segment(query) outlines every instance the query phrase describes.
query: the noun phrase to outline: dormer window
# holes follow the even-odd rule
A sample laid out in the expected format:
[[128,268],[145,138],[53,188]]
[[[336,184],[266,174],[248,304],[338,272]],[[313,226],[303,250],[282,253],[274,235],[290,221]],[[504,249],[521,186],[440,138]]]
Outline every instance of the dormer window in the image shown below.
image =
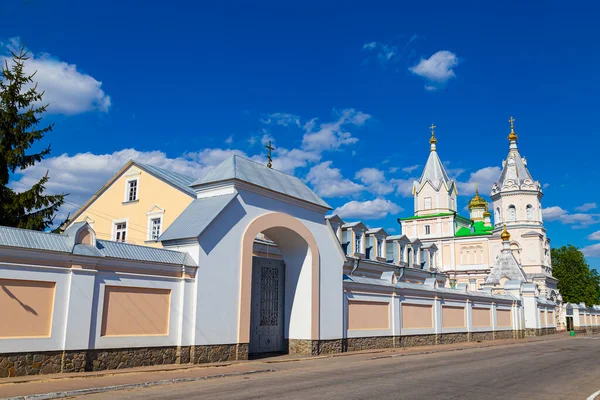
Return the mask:
[[385,256],[383,252],[383,239],[377,239],[377,256],[381,258],[385,258]]
[[355,253],[362,253],[362,232],[355,232]]

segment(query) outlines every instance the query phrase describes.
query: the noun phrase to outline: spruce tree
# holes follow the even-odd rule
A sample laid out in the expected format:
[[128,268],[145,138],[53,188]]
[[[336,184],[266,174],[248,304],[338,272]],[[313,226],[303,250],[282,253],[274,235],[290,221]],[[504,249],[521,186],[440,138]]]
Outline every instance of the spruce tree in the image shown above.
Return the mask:
[[45,193],[45,186],[49,179],[48,173],[30,188],[21,192],[20,188],[10,189],[9,182],[14,173],[32,166],[50,153],[50,145],[37,153],[29,149],[53,129],[53,124],[38,128],[41,121],[41,115],[45,113],[48,105],[41,105],[44,92],[38,92],[37,85],[34,80],[35,73],[29,75],[24,72],[24,64],[29,58],[23,46],[18,54],[12,52],[12,63],[6,61],[2,67],[0,77],[0,225],[36,230],[46,230],[54,224],[54,219],[59,207],[63,204],[66,194],[50,195]]

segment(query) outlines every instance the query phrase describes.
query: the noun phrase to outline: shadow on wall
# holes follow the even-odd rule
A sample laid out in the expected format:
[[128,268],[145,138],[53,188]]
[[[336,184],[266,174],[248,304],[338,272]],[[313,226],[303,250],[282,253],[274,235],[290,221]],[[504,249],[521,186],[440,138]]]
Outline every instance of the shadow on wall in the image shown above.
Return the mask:
[[210,234],[201,236],[199,244],[206,254],[209,254],[214,248],[227,234],[246,214],[246,211],[241,204],[238,196],[233,199],[217,217],[216,219],[212,221],[207,230],[211,230]]
[[38,317],[38,313],[30,306],[24,303],[15,296],[6,286],[2,285],[1,284],[2,289],[8,296],[10,298],[14,300],[19,303],[20,306],[28,312]]

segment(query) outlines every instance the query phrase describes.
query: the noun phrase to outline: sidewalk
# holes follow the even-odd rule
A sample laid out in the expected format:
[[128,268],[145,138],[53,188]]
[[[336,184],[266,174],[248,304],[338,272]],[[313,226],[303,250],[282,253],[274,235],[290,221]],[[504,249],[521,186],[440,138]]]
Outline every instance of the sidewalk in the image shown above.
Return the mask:
[[[296,368],[297,362],[304,363],[328,358],[360,356],[370,358],[405,356],[511,345],[525,345],[532,342],[563,340],[569,339],[567,332],[554,335],[516,339],[510,339],[481,342],[469,342],[443,345],[402,348],[369,350],[317,356],[284,355],[255,360],[208,364],[169,365],[91,372],[31,376],[0,379],[0,398],[24,398],[47,399],[124,389],[142,386],[161,385],[203,379],[215,379],[220,377],[275,372],[279,370]],[[52,394],[48,396],[39,396],[42,394]]]

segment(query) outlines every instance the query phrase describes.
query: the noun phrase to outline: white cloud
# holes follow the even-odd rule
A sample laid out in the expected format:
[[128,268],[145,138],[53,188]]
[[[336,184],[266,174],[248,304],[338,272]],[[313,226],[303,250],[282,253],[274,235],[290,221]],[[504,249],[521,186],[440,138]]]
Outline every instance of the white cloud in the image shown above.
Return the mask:
[[589,235],[588,238],[590,240],[595,240],[600,241],[600,231],[596,231]]
[[412,193],[414,181],[419,178],[410,178],[406,179],[391,179],[390,181],[396,188],[395,193],[403,197],[412,197],[413,195]]
[[231,145],[233,142],[233,137],[231,134],[224,142],[226,143],[224,144]]
[[597,204],[594,202],[592,203],[586,203],[580,206],[575,208],[576,211],[585,212],[589,211],[590,210],[595,209],[597,208]]
[[[36,73],[33,79],[38,83],[39,91],[44,93],[42,104],[49,104],[47,112],[51,113],[71,115],[96,110],[107,113],[111,105],[111,99],[102,89],[102,83],[91,76],[79,71],[76,65],[61,61],[47,53],[36,54],[30,53],[29,60],[25,61],[24,70],[26,74]],[[0,61],[3,65],[6,60],[11,65],[10,50],[18,52],[21,46],[19,38],[13,38],[7,43],[0,43]]]
[[567,211],[558,206],[550,206],[552,207],[543,208],[542,210],[542,214],[543,218],[547,221],[554,221],[559,219],[565,215],[569,214],[568,213]]
[[454,68],[460,63],[458,58],[454,53],[444,50],[435,53],[427,59],[421,58],[420,62],[408,69],[414,74],[422,77],[427,81],[426,90],[435,91],[445,84],[448,80],[456,76],[454,70]]
[[418,165],[414,165],[402,168],[402,171],[409,174],[416,170],[416,169],[420,167],[420,165],[416,164]]
[[542,185],[543,189],[549,188],[548,187],[551,185],[549,183],[545,183]]
[[261,119],[261,123],[262,122],[268,125],[276,125],[287,126],[294,125],[300,127],[300,118],[296,115],[289,113],[273,113],[268,115]]
[[318,124],[317,119],[313,119],[307,122],[304,126],[305,132],[302,142],[302,148],[307,151],[322,152],[326,150],[334,150],[338,149],[342,146],[356,143],[359,138],[353,137],[351,132],[347,131],[345,127],[349,125],[358,126],[362,126],[371,116],[368,114],[352,109],[344,109],[339,115],[338,119],[333,122]]
[[307,176],[307,180],[312,186],[316,193],[325,197],[343,197],[359,193],[365,189],[365,187],[350,180],[343,177],[339,169],[331,167],[332,161],[325,161],[311,168]]
[[486,195],[490,193],[493,183],[497,180],[502,170],[496,166],[482,168],[472,173],[471,174],[466,182],[457,182],[457,187],[460,195],[473,195],[477,186],[479,189],[480,194]]
[[576,213],[572,214],[558,206],[553,206],[542,209],[542,214],[545,221],[558,221],[564,224],[576,225],[575,228],[579,228],[588,226],[600,222],[596,215],[581,213]]
[[584,247],[581,250],[585,257],[600,257],[600,243],[599,243],[597,244],[596,244]]
[[362,47],[362,51],[371,51],[376,53],[376,58],[380,61],[382,65],[384,65],[389,62],[393,59],[398,55],[398,50],[396,46],[383,44],[383,43],[374,42],[365,43]]
[[74,155],[63,154],[56,157],[47,158],[33,166],[17,173],[10,186],[17,191],[27,190],[48,171],[50,178],[46,186],[49,193],[70,193],[66,198],[67,202],[62,208],[57,220],[63,219],[68,212],[73,212],[81,206],[127,162],[131,159],[144,163],[154,165],[195,178],[202,176],[233,151],[214,149],[207,149],[201,152],[188,154],[180,157],[170,158],[160,151],[151,151],[145,152],[132,149],[124,149],[113,153],[105,154],[79,153]]
[[402,207],[388,200],[381,198],[376,198],[375,200],[363,201],[364,202],[356,201],[351,201],[337,208],[333,211],[333,214],[337,214],[342,218],[352,218],[370,220],[374,220],[383,218],[390,214],[395,214],[403,211]]
[[364,168],[355,173],[355,179],[360,180],[363,184],[367,186],[367,190],[372,193],[380,195],[388,194],[394,191],[394,186],[387,181],[386,180],[383,171],[379,170],[375,168]]
[[273,168],[287,173],[294,174],[295,169],[305,167],[310,164],[320,161],[320,155],[311,152],[307,152],[299,149],[288,150],[284,148],[277,148],[274,154],[276,155],[273,159]]

